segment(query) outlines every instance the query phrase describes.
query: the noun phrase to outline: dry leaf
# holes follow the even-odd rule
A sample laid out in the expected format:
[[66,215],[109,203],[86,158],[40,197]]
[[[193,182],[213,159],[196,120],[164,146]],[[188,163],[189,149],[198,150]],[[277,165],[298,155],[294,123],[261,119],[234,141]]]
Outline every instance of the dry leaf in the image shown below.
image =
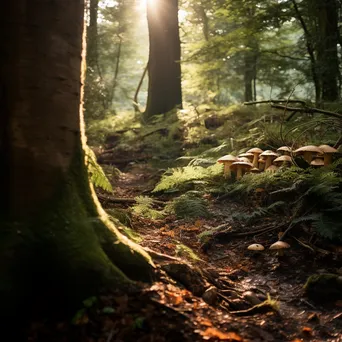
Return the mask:
[[306,326],[305,325],[302,329],[302,331],[303,333],[308,335],[312,335],[312,331],[313,332],[311,328]]
[[162,235],[171,236],[169,237],[174,237],[175,235],[174,231],[170,231],[166,232],[161,232]]
[[211,327],[199,333],[206,339],[214,338],[218,338],[219,340],[238,341],[243,341],[241,337],[237,334],[233,332],[227,332],[229,333],[222,332],[215,328]]
[[194,227],[201,227],[203,225],[203,221],[201,220],[196,220],[194,225],[196,226]]
[[199,320],[199,324],[210,327],[213,325],[211,321],[205,318],[203,318]]

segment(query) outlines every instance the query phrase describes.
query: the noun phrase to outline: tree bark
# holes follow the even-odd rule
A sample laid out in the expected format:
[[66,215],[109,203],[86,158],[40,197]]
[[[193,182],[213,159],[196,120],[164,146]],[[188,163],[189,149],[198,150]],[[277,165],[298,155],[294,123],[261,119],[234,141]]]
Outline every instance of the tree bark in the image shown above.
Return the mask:
[[338,42],[338,14],[336,0],[315,0],[315,6],[317,18],[318,31],[317,44],[317,68],[318,68],[321,81],[322,93],[322,102],[333,102],[338,100],[339,94],[338,83],[339,69],[338,52],[337,48]]
[[182,107],[181,75],[180,54],[180,44],[178,18],[178,0],[156,0],[153,2],[147,1],[147,15],[149,34],[150,47],[148,67],[148,76],[149,76],[147,104],[143,119],[147,120],[155,115],[166,113],[176,107]]
[[53,310],[75,308],[86,296],[95,294],[102,285],[116,288],[133,284],[132,279],[150,281],[154,265],[147,254],[138,246],[122,236],[110,222],[94,195],[85,166],[85,156],[83,148],[85,140],[82,110],[82,80],[81,75],[84,71],[83,24],[84,1],[19,0],[0,2],[0,22],[3,26],[0,35],[0,123],[6,125],[0,137],[1,200],[0,217],[0,297],[2,314],[12,318],[25,308],[48,309]]

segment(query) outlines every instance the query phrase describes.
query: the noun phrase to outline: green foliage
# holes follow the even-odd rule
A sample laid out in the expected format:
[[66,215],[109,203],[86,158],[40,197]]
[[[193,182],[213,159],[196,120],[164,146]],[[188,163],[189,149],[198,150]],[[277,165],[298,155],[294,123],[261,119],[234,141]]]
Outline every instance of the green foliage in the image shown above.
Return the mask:
[[284,209],[286,205],[286,203],[282,201],[278,201],[273,203],[267,207],[262,207],[258,208],[254,211],[251,213],[237,213],[232,215],[232,219],[239,221],[243,221],[247,223],[252,223],[267,216],[276,213],[274,212],[279,212],[280,209]]
[[106,191],[111,192],[113,192],[113,189],[107,177],[98,163],[94,152],[87,146],[85,148],[85,160],[88,171],[89,176],[91,181],[94,185],[94,186],[99,187]]
[[201,217],[209,217],[208,205],[207,201],[199,196],[199,194],[190,191],[176,198],[168,205],[166,209],[167,211],[175,214],[179,218],[191,219]]
[[195,184],[205,184],[210,179],[223,173],[222,165],[216,164],[207,168],[199,166],[187,166],[182,168],[178,168],[170,169],[163,175],[160,181],[152,192],[158,192],[165,191],[163,192],[174,191],[179,191],[185,188],[186,185],[190,183]]
[[153,201],[154,200],[149,197],[145,196],[139,196],[135,198],[135,199],[137,203],[132,207],[132,210],[135,215],[141,216],[146,218],[155,219],[162,219],[164,216],[164,212],[153,209]]

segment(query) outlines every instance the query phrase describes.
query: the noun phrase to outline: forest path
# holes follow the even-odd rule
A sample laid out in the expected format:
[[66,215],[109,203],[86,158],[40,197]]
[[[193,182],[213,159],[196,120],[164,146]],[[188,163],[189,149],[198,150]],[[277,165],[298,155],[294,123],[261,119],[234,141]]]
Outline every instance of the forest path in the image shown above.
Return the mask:
[[[268,246],[277,240],[278,227],[282,225],[281,218],[276,222],[266,221],[262,226],[244,225],[235,226],[231,221],[231,214],[244,209],[241,205],[233,202],[218,203],[208,195],[210,202],[210,211],[215,214],[209,219],[184,220],[169,216],[156,220],[132,214],[131,227],[141,238],[140,244],[154,251],[176,257],[201,270],[211,279],[210,283],[226,295],[204,301],[199,298],[189,300],[181,289],[172,285],[167,289],[165,285],[159,284],[159,293],[167,304],[188,317],[198,335],[195,341],[203,339],[231,341],[342,341],[342,302],[315,304],[303,296],[303,286],[307,278],[314,273],[336,272],[337,266],[332,255],[313,254],[309,249],[305,248],[293,239],[289,239],[291,247],[283,258],[277,257],[273,251],[268,250]],[[140,195],[151,196],[159,201],[155,209],[162,209],[161,202],[168,200],[165,195],[159,198],[150,193],[161,174],[146,164],[132,164],[114,183],[114,194],[119,197],[132,198]],[[228,231],[237,229],[246,236],[228,238],[214,241],[207,245],[198,238],[199,234],[226,223]],[[271,297],[278,309],[238,317],[228,312],[245,310],[266,299]],[[247,246],[253,243],[262,243],[266,248],[263,253],[253,254],[247,251]],[[252,230],[267,226],[272,228],[264,234],[247,234]],[[130,211],[131,203],[121,203],[115,207]],[[193,340],[193,336],[186,335],[184,331],[183,341]],[[229,336],[222,332],[231,330],[237,334]],[[194,304],[189,309],[189,301]],[[168,296],[165,292],[174,294]]]

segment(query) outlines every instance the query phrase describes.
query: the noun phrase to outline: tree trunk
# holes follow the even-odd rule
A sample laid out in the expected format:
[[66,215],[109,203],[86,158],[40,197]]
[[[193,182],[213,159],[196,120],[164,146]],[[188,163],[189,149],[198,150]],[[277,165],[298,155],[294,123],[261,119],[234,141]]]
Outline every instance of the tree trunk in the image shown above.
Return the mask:
[[156,0],[153,2],[147,1],[147,13],[150,47],[148,69],[149,82],[148,87],[148,96],[146,109],[144,115],[144,119],[147,120],[155,115],[165,113],[176,107],[182,107],[181,77],[180,54],[180,44],[178,20],[178,0]]
[[315,5],[318,26],[317,49],[317,64],[321,81],[322,93],[322,102],[333,102],[338,100],[339,94],[338,80],[339,72],[338,49],[337,51],[338,39],[338,16],[336,0],[315,0],[316,6]]
[[85,142],[82,112],[82,82],[81,73],[84,69],[82,43],[84,3],[80,1],[29,0],[1,1],[0,10],[0,21],[5,29],[0,32],[0,45],[2,49],[0,56],[0,122],[3,129],[0,139],[1,198],[3,203],[0,207],[0,297],[3,315],[13,316],[33,307],[43,309],[69,308],[88,295],[94,295],[101,286],[119,287],[133,284],[131,279],[150,281],[153,267],[150,257],[138,246],[119,234],[100,206],[89,183],[83,147]]

